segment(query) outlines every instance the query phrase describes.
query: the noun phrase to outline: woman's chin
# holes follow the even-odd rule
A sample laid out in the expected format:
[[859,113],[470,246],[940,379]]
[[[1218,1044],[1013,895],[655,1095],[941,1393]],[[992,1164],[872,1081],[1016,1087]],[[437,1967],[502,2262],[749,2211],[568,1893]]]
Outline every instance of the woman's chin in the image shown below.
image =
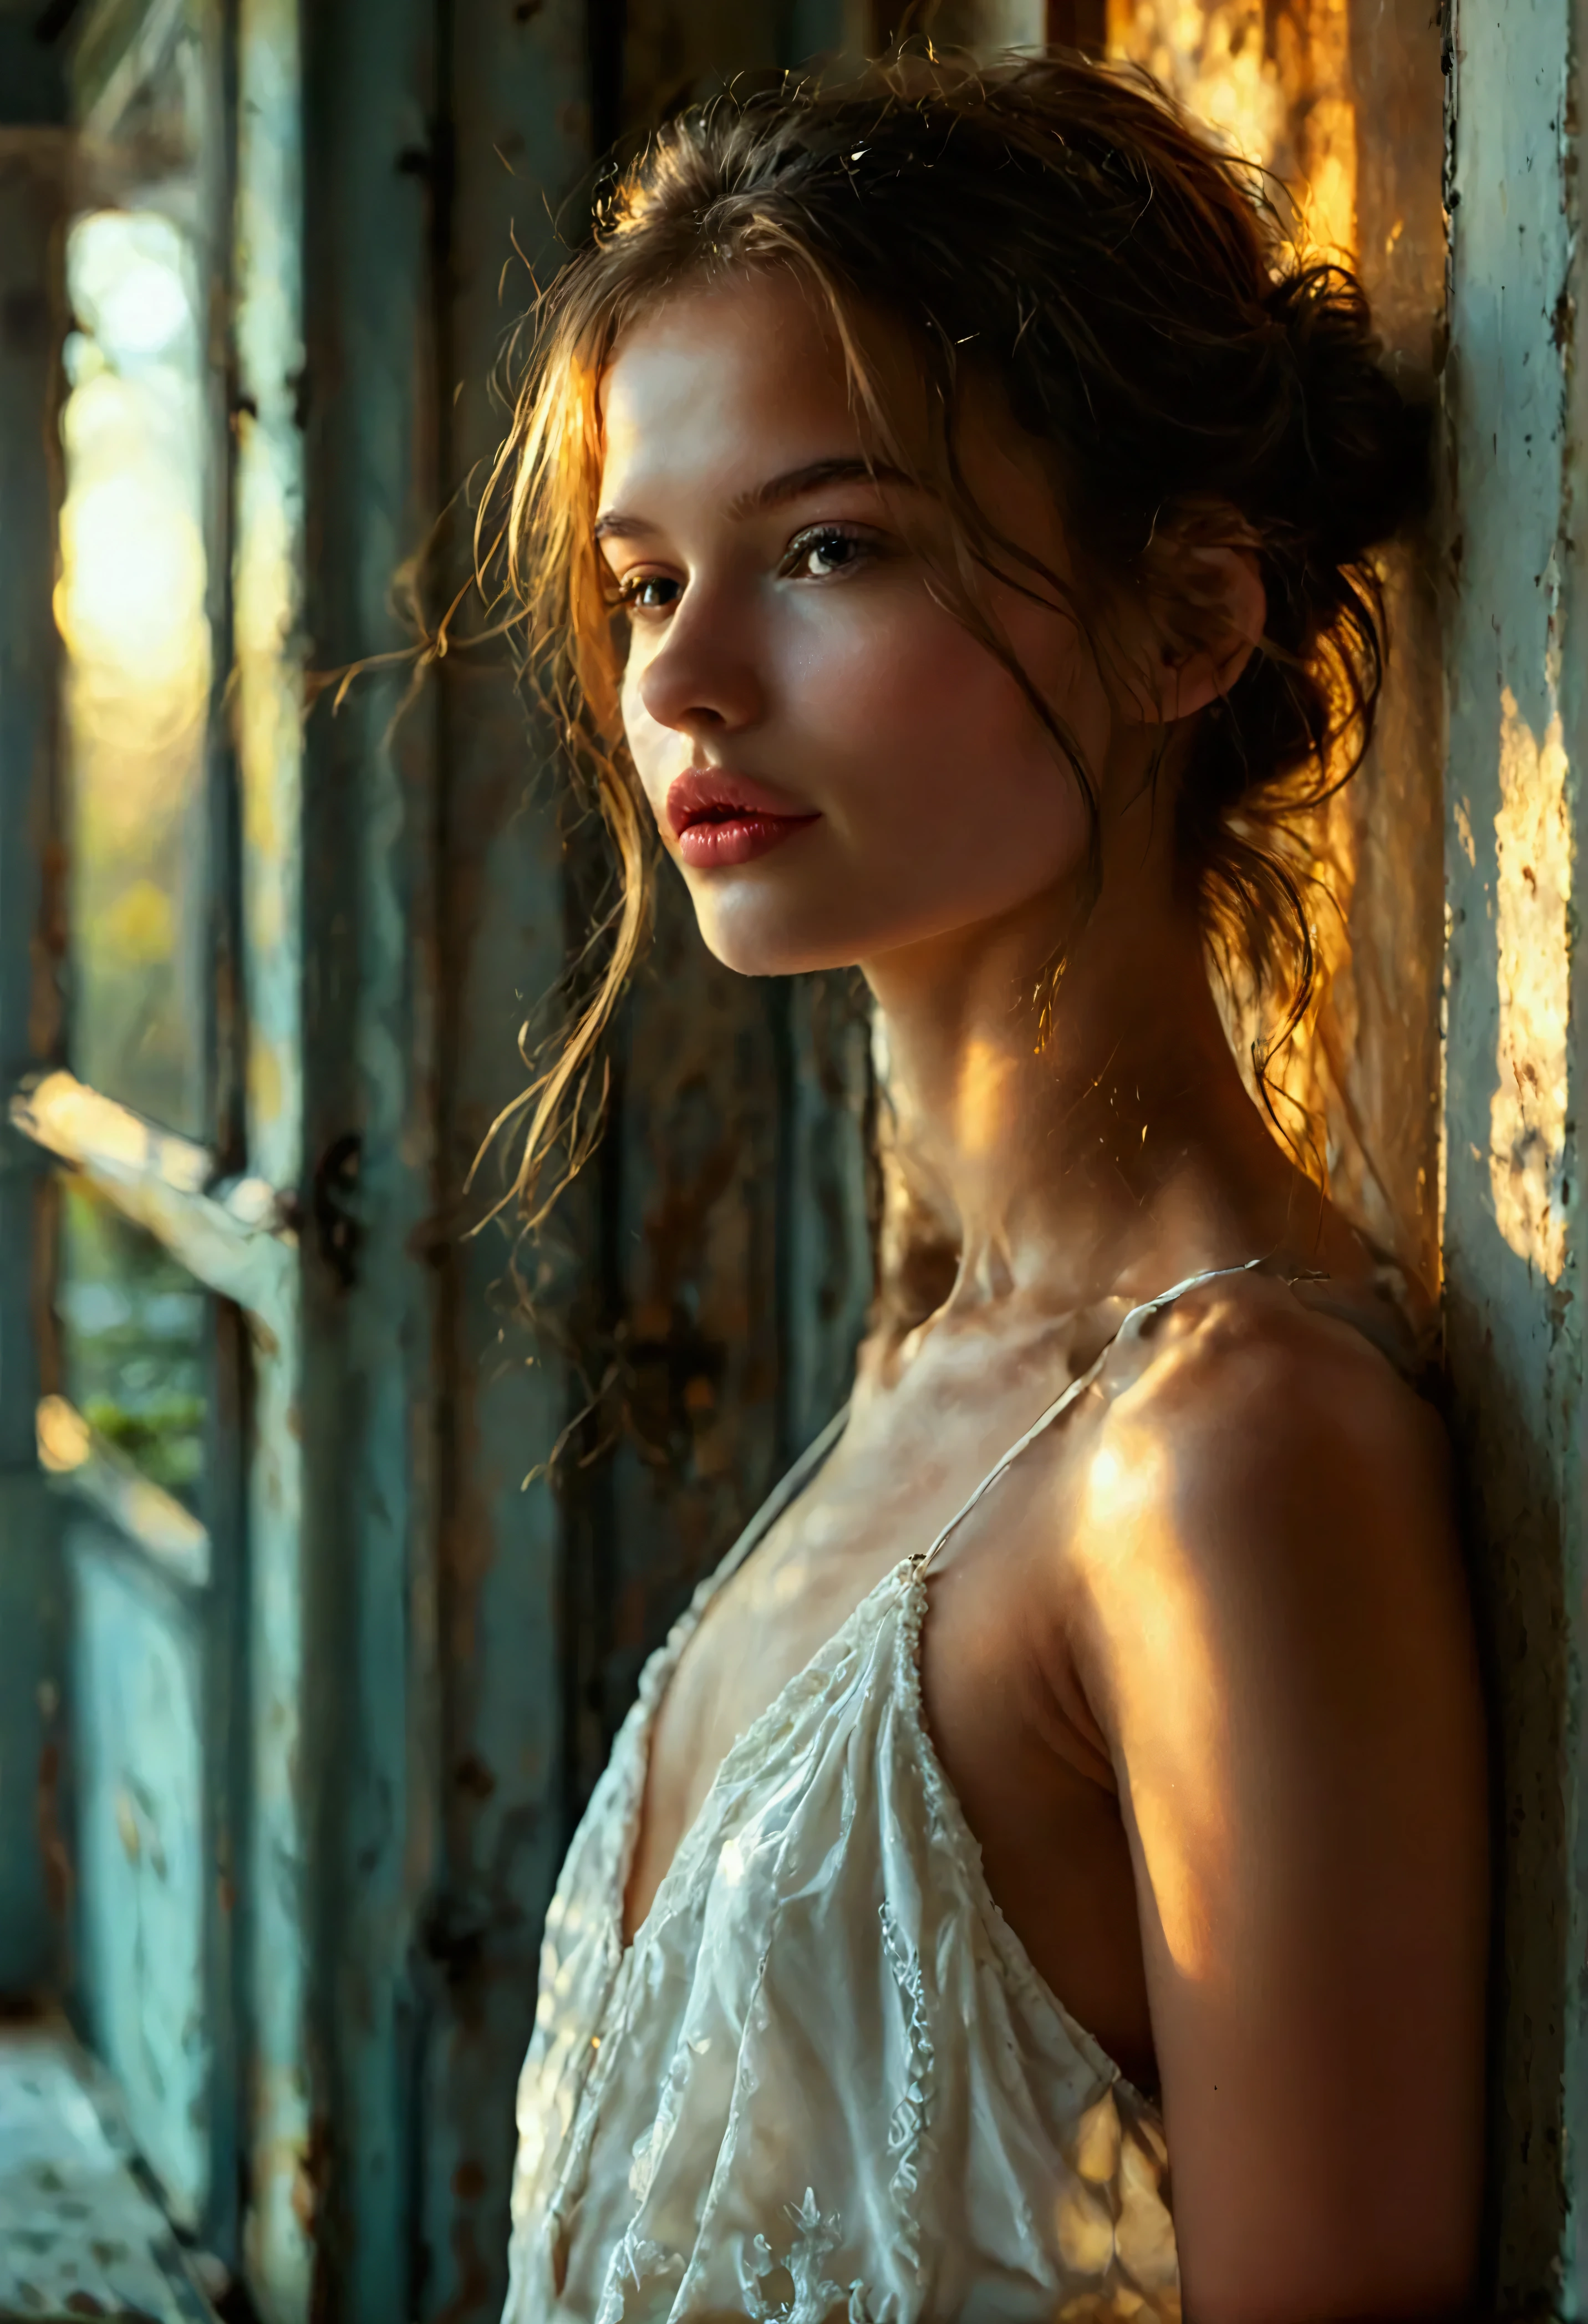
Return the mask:
[[831,932],[751,926],[703,914],[697,916],[700,933],[709,953],[731,972],[748,977],[780,977],[853,966],[862,954],[862,945],[846,945]]

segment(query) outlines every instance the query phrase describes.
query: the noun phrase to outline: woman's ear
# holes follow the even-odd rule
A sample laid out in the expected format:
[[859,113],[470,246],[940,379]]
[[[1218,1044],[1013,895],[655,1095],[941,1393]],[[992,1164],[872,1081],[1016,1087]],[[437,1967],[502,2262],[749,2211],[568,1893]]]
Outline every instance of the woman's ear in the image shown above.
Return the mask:
[[1228,695],[1264,636],[1267,613],[1266,591],[1256,550],[1239,545],[1186,546],[1177,562],[1173,599],[1159,596],[1155,604],[1158,661],[1153,689],[1155,719],[1166,724],[1186,718]]

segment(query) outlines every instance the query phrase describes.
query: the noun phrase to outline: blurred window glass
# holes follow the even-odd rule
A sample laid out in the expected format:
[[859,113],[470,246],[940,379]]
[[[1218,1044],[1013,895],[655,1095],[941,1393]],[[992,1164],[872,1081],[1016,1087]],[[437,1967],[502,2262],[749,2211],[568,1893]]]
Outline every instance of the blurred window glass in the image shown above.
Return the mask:
[[209,1296],[156,1241],[79,1182],[65,1187],[57,1309],[61,1331],[64,1386],[69,1397],[99,1436],[199,1517],[206,1432]]
[[69,392],[63,420],[67,477],[57,610],[67,654],[65,717],[68,851],[73,969],[71,1049],[78,1077],[168,1126],[198,1137],[208,1131],[208,712],[213,667],[205,518],[210,492],[204,274],[192,240],[173,217],[155,209],[97,210],[77,218],[69,234],[68,286],[74,327],[65,349]]

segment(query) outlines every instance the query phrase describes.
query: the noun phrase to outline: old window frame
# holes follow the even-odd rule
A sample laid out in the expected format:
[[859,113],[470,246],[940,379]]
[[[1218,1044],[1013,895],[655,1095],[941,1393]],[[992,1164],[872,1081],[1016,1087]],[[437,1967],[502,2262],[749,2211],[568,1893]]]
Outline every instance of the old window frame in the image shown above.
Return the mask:
[[[4,1280],[6,1423],[16,1435],[27,1382],[35,1384],[34,1462],[11,1447],[45,1565],[37,1573],[51,1634],[34,1642],[33,1697],[58,1716],[82,1603],[68,1575],[91,1557],[120,1565],[149,1618],[197,1664],[200,1761],[198,1820],[203,2098],[201,2184],[181,2188],[181,2224],[235,2265],[239,2256],[236,2149],[243,2134],[233,1930],[240,1828],[238,1594],[243,1580],[234,1476],[243,1460],[239,1332],[252,1341],[251,1414],[245,1456],[255,1539],[261,1509],[279,1515],[293,1485],[287,1385],[297,1361],[296,1151],[291,1125],[247,1123],[247,1143],[273,1181],[236,1167],[242,1130],[232,1098],[235,950],[264,919],[291,938],[298,921],[291,890],[295,857],[245,843],[246,901],[237,912],[231,839],[237,787],[225,733],[235,545],[240,582],[260,526],[282,516],[256,489],[233,528],[234,492],[246,483],[248,461],[228,456],[226,373],[211,357],[208,613],[217,673],[206,760],[212,963],[208,1021],[211,1145],[167,1130],[78,1082],[58,1060],[64,1028],[60,981],[70,969],[58,903],[63,842],[52,746],[60,733],[55,641],[32,630],[25,690],[39,739],[32,754],[8,757],[5,808],[12,865],[32,869],[32,911],[13,923],[4,976],[11,1021],[7,1225],[33,1241],[33,1266]],[[50,1301],[55,1248],[53,1174],[39,1167],[43,1157],[65,1166],[215,1295],[206,1523],[105,1445],[58,1390]],[[204,203],[226,235],[232,217],[232,12],[202,0],[104,1],[73,33],[110,58],[55,148],[47,183],[56,209],[37,240],[37,263],[52,272],[68,216],[117,197],[117,119],[190,25],[203,64],[212,180]],[[45,370],[34,368],[48,491],[32,507],[34,558],[24,576],[48,608],[60,475],[48,439],[60,393]],[[28,1914],[35,1973],[9,1982],[58,1986],[74,1951],[69,1895],[41,1894],[36,1883]],[[269,267],[238,265],[241,316],[282,301]],[[248,964],[247,1047],[256,1049],[270,980],[257,959]],[[291,205],[291,140],[263,144],[273,197]],[[206,321],[226,313],[231,253],[217,249]],[[293,820],[279,763],[268,770],[272,797],[254,804]],[[292,67],[286,14],[272,30],[275,61]],[[112,2006],[109,1994],[79,1992],[91,2015]],[[42,1479],[65,1492],[52,1510],[36,1489]],[[270,1831],[257,1812],[248,1826],[255,1846]],[[245,136],[251,168],[261,163],[260,138]],[[57,277],[47,311],[64,317]],[[68,1543],[81,1536],[84,1552],[62,1563]],[[12,1708],[5,1742],[19,1742]]]

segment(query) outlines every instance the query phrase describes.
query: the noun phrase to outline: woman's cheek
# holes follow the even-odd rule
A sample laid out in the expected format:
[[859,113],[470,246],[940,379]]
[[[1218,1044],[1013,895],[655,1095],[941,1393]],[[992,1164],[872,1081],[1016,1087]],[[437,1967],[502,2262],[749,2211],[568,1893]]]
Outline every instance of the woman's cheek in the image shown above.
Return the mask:
[[963,835],[967,788],[974,788],[977,804],[1015,815],[1036,803],[1032,786],[1055,769],[1052,746],[1013,678],[957,623],[943,616],[940,621],[900,622],[868,640],[865,652],[835,659],[827,682],[810,700],[806,732],[835,773],[863,774],[857,809],[887,812],[905,806],[921,825],[946,817]]
[[989,715],[1020,705],[1021,697],[1008,675],[956,622],[929,604],[909,604],[883,617],[844,619],[839,606],[818,635],[799,639],[789,665],[786,699],[805,734],[828,743],[840,761],[852,761],[857,751],[883,761],[925,754],[953,756],[988,729]]

